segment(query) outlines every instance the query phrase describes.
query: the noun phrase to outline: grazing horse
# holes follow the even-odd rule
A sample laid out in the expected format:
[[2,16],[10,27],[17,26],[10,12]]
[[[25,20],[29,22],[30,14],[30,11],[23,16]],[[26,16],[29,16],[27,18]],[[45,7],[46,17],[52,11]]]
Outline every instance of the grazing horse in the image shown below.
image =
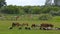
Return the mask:
[[23,23],[22,26],[25,27],[26,30],[31,30],[31,28],[30,28],[28,23]]
[[52,24],[43,23],[40,25],[40,29],[46,30],[50,30],[54,27],[53,26]]
[[12,27],[19,26],[22,24],[16,23],[12,23]]
[[22,27],[25,27],[25,29],[31,29],[28,27],[28,23],[21,23],[23,24],[15,23],[13,21],[12,25],[13,26],[9,28],[12,29],[12,28],[17,26],[18,27],[20,28],[18,29],[22,29]]
[[31,27],[32,29],[36,29],[36,30],[40,28],[40,25],[34,24],[32,24]]
[[32,28],[37,26],[34,24],[31,25]]
[[40,27],[40,25],[34,24],[31,25],[32,29],[34,27]]
[[[23,26],[21,24],[13,22],[11,27],[9,28],[12,29],[12,28],[17,26],[18,27]],[[21,29],[20,27],[19,29]]]
[[22,26],[29,26],[28,23],[23,23]]

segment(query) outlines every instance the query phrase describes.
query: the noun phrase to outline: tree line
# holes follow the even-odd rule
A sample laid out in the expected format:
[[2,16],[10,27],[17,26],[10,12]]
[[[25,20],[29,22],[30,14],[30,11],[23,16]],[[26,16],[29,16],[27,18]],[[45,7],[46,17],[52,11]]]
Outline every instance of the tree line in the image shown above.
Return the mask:
[[45,13],[49,13],[53,15],[60,15],[60,6],[21,6],[11,5],[7,5],[5,1],[6,0],[0,0],[0,12],[4,14],[40,14]]
[[7,5],[9,6],[4,6],[0,8],[0,12],[6,14],[43,14],[48,13],[54,15],[60,15],[60,7],[56,6],[19,6]]
[[39,19],[44,20],[52,19],[50,17],[52,16],[50,15],[55,16],[60,16],[60,6],[44,6],[46,5],[42,6],[21,6],[11,5],[7,5],[5,1],[6,0],[0,0],[0,13],[5,14],[18,14],[22,15],[27,14],[42,14],[42,17],[41,15]]

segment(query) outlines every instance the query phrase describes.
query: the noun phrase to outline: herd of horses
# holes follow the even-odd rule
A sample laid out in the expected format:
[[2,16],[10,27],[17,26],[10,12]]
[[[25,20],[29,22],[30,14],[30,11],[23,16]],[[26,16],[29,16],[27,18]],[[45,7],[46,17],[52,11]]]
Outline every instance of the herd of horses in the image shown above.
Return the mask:
[[44,23],[37,25],[38,24],[33,24],[29,25],[28,23],[21,23],[23,24],[13,22],[10,28],[8,29],[13,29],[15,27],[19,27],[17,28],[22,29],[24,26],[24,29],[28,30],[35,29],[46,30],[60,30],[60,28],[56,27],[55,26],[55,29],[53,24]]
[[[58,27],[54,27],[54,25],[52,24],[45,23],[37,24],[33,24],[29,25],[28,23],[23,23],[21,24],[17,22],[14,22],[10,25],[12,26],[8,29],[13,29],[14,27],[18,27],[19,29],[23,29],[24,26],[24,29],[29,29],[27,30],[35,29],[46,30],[60,30],[60,28]],[[16,21],[18,20],[20,16],[14,16],[10,19],[12,20],[17,20]],[[5,16],[1,16],[0,14],[0,19],[3,20],[5,19],[3,18],[7,18]],[[31,18],[31,15],[28,17]],[[14,18],[15,19],[13,19],[13,18]]]

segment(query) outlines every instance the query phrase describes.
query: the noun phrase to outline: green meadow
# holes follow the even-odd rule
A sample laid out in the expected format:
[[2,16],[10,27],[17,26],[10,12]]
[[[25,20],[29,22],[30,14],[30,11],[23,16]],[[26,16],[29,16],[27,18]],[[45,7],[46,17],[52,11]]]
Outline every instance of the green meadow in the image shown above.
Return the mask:
[[[26,23],[30,24],[28,25],[35,24],[48,23],[50,23],[54,25],[54,27],[60,27],[60,16],[56,16],[51,19],[52,20],[43,21],[38,19],[38,15],[37,17],[35,16],[32,18],[30,18],[26,16],[20,16],[20,17],[17,21],[9,19],[7,20],[0,20],[0,34],[60,34],[60,30],[33,30],[35,29],[29,30],[25,30],[24,28],[21,30],[18,29],[18,27],[16,27],[10,30],[9,27],[11,26],[12,22],[13,22]],[[7,16],[7,18],[10,18],[10,16]]]

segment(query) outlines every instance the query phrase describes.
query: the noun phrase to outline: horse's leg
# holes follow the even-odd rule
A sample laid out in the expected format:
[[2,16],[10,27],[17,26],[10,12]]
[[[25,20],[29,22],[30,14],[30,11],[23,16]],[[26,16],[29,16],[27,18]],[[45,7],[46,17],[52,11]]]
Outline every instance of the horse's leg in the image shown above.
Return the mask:
[[22,27],[19,27],[19,29],[22,29]]
[[29,27],[25,27],[26,30],[31,30],[31,28]]
[[20,24],[19,29],[22,29],[22,26]]
[[8,28],[11,29],[13,29],[13,27]]

